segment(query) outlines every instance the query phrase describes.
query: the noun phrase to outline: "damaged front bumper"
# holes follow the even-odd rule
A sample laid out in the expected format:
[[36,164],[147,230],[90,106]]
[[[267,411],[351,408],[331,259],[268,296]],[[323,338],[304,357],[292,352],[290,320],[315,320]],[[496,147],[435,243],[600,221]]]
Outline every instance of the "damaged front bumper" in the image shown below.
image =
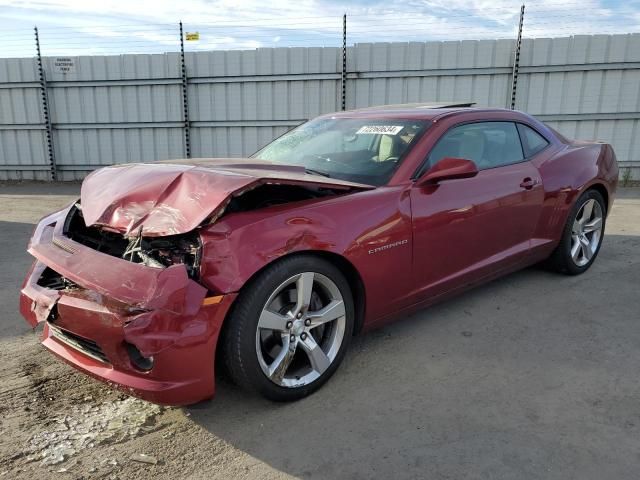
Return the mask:
[[98,252],[65,236],[62,228],[68,209],[45,218],[37,226],[28,250],[36,259],[24,282],[20,298],[20,311],[31,327],[44,322],[42,342],[45,347],[73,366],[128,393],[159,404],[184,405],[212,397],[214,393],[214,364],[216,343],[226,314],[234,299],[234,294],[207,298],[207,290],[189,277],[183,264],[164,268],[148,267]]

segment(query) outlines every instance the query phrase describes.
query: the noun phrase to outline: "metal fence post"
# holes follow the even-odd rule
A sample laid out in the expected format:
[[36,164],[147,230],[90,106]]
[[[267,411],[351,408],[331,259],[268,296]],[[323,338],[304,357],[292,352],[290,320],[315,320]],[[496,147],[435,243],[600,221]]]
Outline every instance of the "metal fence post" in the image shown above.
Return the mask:
[[347,69],[347,25],[346,14],[343,14],[342,45],[342,60],[341,83],[341,109],[343,112],[346,108],[346,91]]
[[186,158],[191,158],[190,125],[188,107],[188,89],[184,47],[184,34],[182,20],[179,24],[180,30],[180,47],[181,69],[182,91],[183,115],[184,147]]
[[41,53],[38,28],[34,27],[37,56],[37,63],[41,95],[41,102],[44,119],[47,148],[48,157],[50,169],[50,180],[55,181],[57,177],[57,172],[53,139],[53,134],[50,113],[47,90],[46,74],[43,67]]
[[522,39],[523,22],[524,16],[525,6],[526,5],[522,4],[520,12],[518,33],[515,48],[514,59],[512,73],[511,98],[510,108],[513,110],[515,109],[517,86],[517,83],[519,67],[520,55]]

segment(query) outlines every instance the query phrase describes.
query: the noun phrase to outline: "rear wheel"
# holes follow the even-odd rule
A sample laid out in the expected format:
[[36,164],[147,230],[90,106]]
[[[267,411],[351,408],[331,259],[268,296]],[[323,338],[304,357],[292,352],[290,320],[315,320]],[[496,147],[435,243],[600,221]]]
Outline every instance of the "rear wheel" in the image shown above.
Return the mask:
[[571,275],[576,275],[584,272],[592,265],[600,250],[605,227],[606,215],[605,203],[601,194],[594,190],[588,190],[580,196],[569,215],[560,243],[549,259],[550,266],[556,270]]
[[297,400],[315,391],[335,372],[343,357],[352,334],[354,322],[354,305],[349,285],[339,269],[320,258],[309,255],[301,255],[281,260],[264,270],[241,293],[229,318],[224,338],[224,356],[230,376],[241,386],[257,391],[269,399],[280,401]]

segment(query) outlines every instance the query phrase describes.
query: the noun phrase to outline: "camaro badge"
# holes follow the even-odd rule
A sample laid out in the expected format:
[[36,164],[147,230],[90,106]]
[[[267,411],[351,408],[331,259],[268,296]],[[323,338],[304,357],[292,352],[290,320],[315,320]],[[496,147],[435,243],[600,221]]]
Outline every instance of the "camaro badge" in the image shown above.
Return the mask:
[[408,243],[408,242],[407,238],[403,240],[399,241],[379,247],[372,249],[368,250],[368,254],[372,254],[389,249],[403,245]]

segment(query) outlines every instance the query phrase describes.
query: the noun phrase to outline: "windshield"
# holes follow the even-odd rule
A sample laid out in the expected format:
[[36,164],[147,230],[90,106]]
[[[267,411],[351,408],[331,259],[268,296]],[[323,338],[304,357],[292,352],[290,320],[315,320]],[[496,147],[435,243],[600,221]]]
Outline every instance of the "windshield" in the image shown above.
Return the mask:
[[379,186],[387,183],[412,145],[416,143],[417,139],[431,122],[425,121],[385,119],[344,118],[318,118],[302,125],[280,137],[256,153],[252,157],[282,164],[304,166],[308,172],[333,178]]

